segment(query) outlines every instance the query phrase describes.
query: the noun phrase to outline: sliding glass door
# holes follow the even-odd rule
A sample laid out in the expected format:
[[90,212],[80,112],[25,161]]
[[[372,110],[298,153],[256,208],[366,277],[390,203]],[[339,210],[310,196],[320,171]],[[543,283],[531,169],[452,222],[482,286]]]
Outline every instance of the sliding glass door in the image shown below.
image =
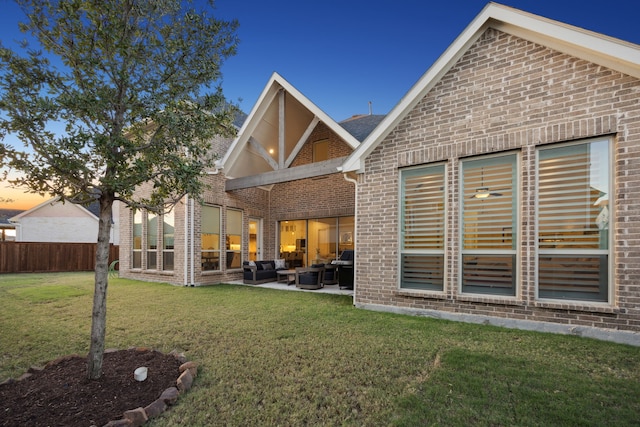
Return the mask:
[[343,250],[354,250],[354,217],[350,217],[341,217],[319,218],[305,220],[281,221],[279,225],[279,238],[280,258],[285,259],[290,268],[305,266],[322,263],[326,264],[338,258]]

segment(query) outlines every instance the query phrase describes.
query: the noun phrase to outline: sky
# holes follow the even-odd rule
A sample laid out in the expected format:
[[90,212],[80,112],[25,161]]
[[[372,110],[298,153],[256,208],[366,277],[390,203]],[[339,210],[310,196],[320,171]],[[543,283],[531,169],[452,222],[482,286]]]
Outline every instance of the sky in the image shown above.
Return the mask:
[[[228,99],[239,104],[246,113],[250,112],[273,72],[278,73],[337,122],[358,114],[369,114],[370,105],[372,114],[387,114],[487,4],[486,0],[449,0],[445,1],[415,0],[215,0],[215,13],[221,19],[237,19],[240,25],[238,31],[240,42],[235,56],[226,60],[222,67],[222,88]],[[640,45],[638,0],[500,0],[502,4]],[[0,0],[0,38],[5,46],[12,46],[12,40],[21,39],[16,23],[22,19],[19,10],[10,0]],[[22,190],[12,191],[0,182],[0,197],[15,199],[13,203],[0,203],[0,208],[27,209],[44,201],[41,197],[30,198]]]

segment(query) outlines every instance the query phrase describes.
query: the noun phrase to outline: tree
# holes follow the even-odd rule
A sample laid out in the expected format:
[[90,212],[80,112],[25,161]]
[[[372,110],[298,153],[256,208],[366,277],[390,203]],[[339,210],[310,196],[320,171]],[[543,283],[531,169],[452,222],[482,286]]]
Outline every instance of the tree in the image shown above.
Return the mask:
[[[0,44],[0,138],[13,133],[27,148],[21,151],[5,142],[0,144],[0,167],[22,173],[12,183],[38,193],[61,197],[63,201],[84,204],[97,200],[100,206],[91,335],[87,374],[90,379],[100,378],[105,341],[109,242],[113,203],[117,200],[132,208],[144,208],[158,213],[168,209],[186,194],[198,197],[203,190],[202,176],[214,161],[209,142],[214,135],[230,136],[233,131],[232,121],[233,109],[224,100],[220,85],[220,67],[224,60],[235,53],[237,21],[222,21],[213,16],[213,0],[196,8],[191,2],[170,0],[17,0],[28,19],[19,28],[32,38],[41,50],[35,50],[25,43],[16,52]],[[144,183],[152,190],[142,198],[135,191]]]

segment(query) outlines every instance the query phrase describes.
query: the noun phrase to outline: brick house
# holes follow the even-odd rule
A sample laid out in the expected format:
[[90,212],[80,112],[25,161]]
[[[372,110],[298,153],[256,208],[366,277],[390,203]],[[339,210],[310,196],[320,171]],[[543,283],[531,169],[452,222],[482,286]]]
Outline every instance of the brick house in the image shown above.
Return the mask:
[[343,165],[342,172],[357,172],[357,233],[355,305],[362,308],[393,311],[513,327],[592,336],[640,345],[640,92],[640,47],[496,4],[489,4],[474,20]]
[[569,333],[640,345],[640,177],[640,50],[639,46],[490,2],[387,116],[363,116],[337,124],[281,77],[274,73],[234,141],[214,141],[214,149],[225,154],[208,178],[213,187],[201,206],[186,198],[166,221],[140,213],[122,213],[121,275],[185,285],[220,283],[241,278],[241,260],[302,257],[303,265],[336,257],[343,249],[356,248],[354,304],[360,308],[398,312],[527,329]]
[[355,186],[353,180],[338,171],[339,167],[384,116],[357,116],[338,124],[277,73],[273,74],[249,115],[237,122],[238,136],[233,140],[218,138],[212,142],[212,148],[219,156],[216,169],[211,171],[205,179],[211,188],[203,195],[203,205],[186,196],[170,213],[159,216],[143,211],[125,211],[121,216],[122,224],[120,274],[124,277],[189,286],[221,283],[242,278],[242,261],[284,259],[292,266],[304,266],[335,259],[341,251],[354,246]]

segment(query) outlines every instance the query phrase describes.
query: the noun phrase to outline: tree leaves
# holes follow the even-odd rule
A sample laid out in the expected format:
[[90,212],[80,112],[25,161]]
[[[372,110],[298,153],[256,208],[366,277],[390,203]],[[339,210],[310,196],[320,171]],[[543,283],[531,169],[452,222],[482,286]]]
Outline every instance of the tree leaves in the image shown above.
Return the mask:
[[[15,134],[29,149],[24,151],[8,146],[0,164],[23,173],[24,177],[15,183],[65,198],[80,191],[94,195],[97,188],[132,206],[144,205],[150,209],[164,197],[175,201],[191,190],[196,197],[202,189],[199,179],[215,158],[209,152],[208,140],[217,135],[232,135],[234,107],[226,103],[219,86],[220,66],[227,57],[235,53],[237,23],[218,20],[212,14],[212,8],[197,10],[190,8],[191,3],[172,0],[140,1],[91,0],[53,1],[19,0],[28,20],[20,26],[38,42],[38,49],[14,51],[0,45],[0,132]],[[154,193],[136,199],[135,188],[149,181]],[[202,89],[213,89],[203,95]]]

